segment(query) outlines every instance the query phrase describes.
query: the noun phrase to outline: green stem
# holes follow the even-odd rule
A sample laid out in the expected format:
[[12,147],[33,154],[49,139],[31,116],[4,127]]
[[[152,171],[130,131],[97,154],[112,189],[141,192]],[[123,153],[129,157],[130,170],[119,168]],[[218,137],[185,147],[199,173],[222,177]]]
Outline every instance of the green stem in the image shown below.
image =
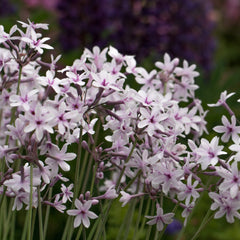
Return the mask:
[[101,236],[101,235],[105,228],[105,223],[106,223],[110,208],[112,204],[113,200],[110,200],[107,205],[107,208],[105,212],[103,212],[103,215],[102,213],[100,217],[99,215],[99,221],[101,221],[101,224],[98,224],[98,226],[94,239],[95,240],[99,239]]
[[85,173],[85,177],[83,185],[81,191],[84,192],[85,192],[87,185],[90,173],[91,169],[92,171],[92,166],[93,158],[91,154],[89,161],[88,160],[87,172]]
[[11,225],[10,240],[14,240],[15,238],[15,231],[16,227],[15,229],[16,215],[16,211],[14,211],[13,214],[11,224]]
[[[149,197],[147,204],[144,214],[144,216],[148,215],[151,203],[151,199]],[[140,232],[143,232],[143,228],[144,228],[146,222],[146,218],[144,217],[144,218],[141,225],[140,230]]]
[[[92,169],[93,156],[95,149],[99,134],[100,128],[100,122],[97,122],[97,125],[94,138],[94,143],[92,147],[92,153],[88,162],[87,172],[84,175],[85,178],[84,183],[82,188],[82,192],[86,192],[85,191],[89,177],[91,169]],[[93,178],[91,175],[91,178],[92,180],[90,193],[91,195],[93,194],[92,189],[93,191],[93,185],[95,180],[95,174]],[[83,159],[85,160],[83,161],[87,161],[87,159],[88,155],[84,155],[87,157]],[[96,171],[94,171],[94,175],[95,173],[96,175]],[[96,169],[96,164],[95,167]]]
[[[80,189],[79,174],[80,170],[80,166],[82,151],[82,145],[81,147],[82,141],[82,127],[80,126],[79,138],[77,152],[77,156],[75,170],[74,188],[74,194],[71,207],[72,208],[74,207],[74,203],[79,193]],[[67,236],[67,239],[71,239],[73,231],[72,230],[72,226],[73,220],[72,216],[68,216],[66,224],[64,230],[62,238],[62,240],[66,239]]]
[[[137,137],[134,142],[130,152],[125,162],[126,163],[129,161],[132,155],[137,143]],[[120,185],[122,177],[125,171],[126,166],[124,165],[123,169],[122,170],[120,175],[116,184],[116,189],[118,189]]]
[[194,235],[191,239],[191,240],[195,240],[201,231],[209,221],[213,218],[214,214],[209,217],[210,213],[211,213],[211,209],[209,208],[202,222],[201,223],[201,224],[198,229]]
[[67,219],[67,221],[63,232],[62,237],[61,239],[64,240],[66,239],[69,228],[71,217],[72,216],[68,216]]
[[7,218],[4,219],[4,234],[2,239],[4,240],[9,238],[7,238],[8,236],[10,227],[13,225],[14,225],[13,219],[12,221],[13,212],[14,212],[16,211],[12,211],[13,203],[14,205],[14,201],[15,200],[11,199],[10,203],[7,208],[8,210]]
[[132,178],[124,189],[125,192],[135,181],[140,175],[142,171],[143,170],[139,170],[136,175]]
[[[43,237],[43,239],[46,239],[46,235],[47,231],[49,218],[50,212],[50,205],[47,205],[46,210],[46,212],[44,222]],[[48,195],[48,199],[49,201],[52,197],[52,188],[50,188]]]
[[167,90],[167,82],[164,82],[164,89],[163,94],[165,97]]
[[[152,225],[149,225],[148,228],[147,232],[146,239],[150,239],[151,229],[152,231]],[[152,205],[150,216],[152,216],[154,214],[155,208],[154,204],[152,204],[153,206]]]
[[[161,238],[161,236],[159,236],[159,232],[156,228],[155,233],[154,240],[160,240]],[[164,232],[164,231],[163,230],[163,232]]]
[[[85,152],[82,165],[81,167],[79,179],[79,186],[81,190],[83,186],[82,181],[83,183],[83,177],[84,179],[87,175],[85,174],[87,173],[85,172],[90,170],[89,169],[88,167],[87,170],[86,169],[87,161],[88,163],[88,158],[89,154],[88,151],[85,151]],[[90,142],[91,141],[88,141],[88,146]]]
[[83,240],[86,240],[86,230],[84,226],[83,229]]
[[76,240],[79,240],[81,235],[82,229],[83,228],[82,225],[83,224],[81,224],[78,231],[76,238]]
[[38,187],[38,213],[39,229],[39,238],[40,240],[44,240],[44,234],[42,220],[42,211],[41,200],[40,187]]
[[96,164],[95,162],[94,170],[91,183],[90,192],[92,196],[93,194],[93,189],[95,181],[96,174],[98,166],[97,162]]
[[31,231],[32,227],[31,229],[32,221],[32,205],[33,189],[33,166],[34,165],[30,164],[30,187],[29,202],[28,218],[28,229],[27,240],[31,240]]
[[19,70],[18,81],[16,94],[18,95],[19,94],[20,86],[22,72],[23,66],[21,65],[19,65]]
[[35,207],[32,211],[32,215],[31,228],[31,239],[33,239],[33,236],[35,228],[35,222],[37,213],[37,209]]
[[127,239],[129,233],[130,227],[132,223],[134,211],[135,211],[136,203],[137,199],[133,199],[133,200],[129,207],[130,210],[128,214],[127,215],[128,217],[126,223],[126,227],[124,232],[125,232],[124,240],[128,240]]
[[26,240],[27,231],[28,227],[28,212],[26,212],[25,217],[24,227],[23,230],[21,240]]
[[140,203],[138,211],[138,215],[135,227],[134,236],[135,240],[138,240],[139,234],[141,234],[141,232],[139,230],[139,225],[141,220],[143,207],[144,197],[142,197],[140,201]]
[[74,188],[74,192],[73,203],[77,197],[79,193],[80,184],[79,179],[80,168],[80,164],[82,152],[82,145],[81,147],[82,141],[82,127],[80,127],[79,140],[78,142],[77,157],[75,169],[75,173]]

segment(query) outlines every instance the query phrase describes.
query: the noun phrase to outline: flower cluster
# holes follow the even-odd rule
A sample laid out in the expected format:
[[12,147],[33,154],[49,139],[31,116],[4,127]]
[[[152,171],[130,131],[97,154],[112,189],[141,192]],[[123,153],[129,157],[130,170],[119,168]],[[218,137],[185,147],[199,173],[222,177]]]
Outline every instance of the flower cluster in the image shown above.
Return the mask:
[[[92,50],[85,49],[82,55],[69,66],[59,70],[56,64],[60,56],[55,59],[51,56],[51,63],[44,62],[41,58],[44,51],[53,48],[46,43],[48,39],[39,32],[48,28],[48,24],[38,24],[28,21],[28,23],[19,22],[21,28],[16,25],[11,28],[9,33],[5,32],[3,26],[0,27],[0,41],[2,45],[0,57],[1,67],[0,90],[0,106],[1,120],[0,124],[1,190],[1,202],[5,196],[13,199],[13,210],[37,208],[41,205],[51,206],[70,216],[75,216],[74,227],[81,225],[88,229],[91,220],[100,217],[105,221],[101,202],[120,197],[123,206],[132,201],[147,198],[153,202],[157,213],[156,217],[147,215],[149,225],[157,224],[157,230],[161,231],[165,224],[172,223],[174,212],[164,213],[162,201],[170,201],[180,206],[185,223],[201,192],[209,190],[203,179],[203,174],[210,174],[220,177],[221,181],[216,186],[217,191],[208,193],[214,201],[211,210],[219,209],[215,216],[216,218],[225,215],[229,222],[233,222],[235,217],[239,218],[239,187],[240,179],[237,166],[240,148],[238,144],[240,130],[236,123],[236,119],[233,115],[230,122],[223,116],[223,126],[215,127],[216,132],[223,133],[222,140],[226,142],[231,138],[236,142],[229,148],[237,153],[227,162],[222,159],[225,152],[219,142],[219,138],[215,137],[210,141],[201,137],[203,133],[207,133],[205,117],[207,112],[202,108],[201,101],[195,97],[195,91],[198,87],[195,83],[195,79],[199,74],[195,70],[196,65],[189,65],[185,59],[182,67],[178,58],[171,59],[166,53],[163,60],[155,63],[156,68],[150,71],[138,66],[134,57],[130,55],[123,55],[115,48],[111,46],[102,50],[95,46]],[[228,106],[225,100],[229,95],[224,94],[216,105]],[[140,88],[136,90],[129,86],[129,81],[134,81]],[[89,208],[93,207],[101,209],[95,213]],[[71,221],[66,224],[66,230]]]

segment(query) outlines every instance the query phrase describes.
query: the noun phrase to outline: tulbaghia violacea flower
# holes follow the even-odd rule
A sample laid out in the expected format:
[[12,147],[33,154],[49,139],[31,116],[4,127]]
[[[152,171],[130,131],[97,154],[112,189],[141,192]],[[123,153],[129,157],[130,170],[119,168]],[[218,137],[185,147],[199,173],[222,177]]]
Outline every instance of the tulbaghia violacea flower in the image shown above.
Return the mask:
[[27,87],[23,85],[21,85],[20,88],[20,95],[11,95],[9,99],[11,103],[9,104],[14,107],[18,106],[22,106],[26,112],[27,111],[30,109],[30,105],[31,101],[36,101],[37,97],[36,92],[37,94],[39,90],[38,89],[34,89],[29,91]]
[[209,107],[215,107],[223,105],[227,102],[225,101],[236,93],[233,93],[235,92],[227,94],[227,91],[226,90],[222,92],[220,96],[220,99],[216,102],[218,103],[212,104],[208,104]]
[[240,126],[236,126],[236,118],[233,114],[233,116],[231,116],[231,122],[225,117],[227,116],[222,116],[222,120],[223,126],[217,126],[213,128],[213,130],[219,133],[223,133],[221,140],[224,142],[228,142],[230,138],[235,142],[239,139],[240,127]]
[[63,184],[61,184],[61,190],[63,194],[62,198],[62,202],[65,203],[68,201],[72,202],[70,201],[72,201],[71,199],[73,196],[73,192],[71,191],[73,188],[73,184],[71,184],[67,187]]
[[223,178],[223,182],[219,185],[219,190],[223,192],[225,191],[226,193],[229,189],[231,198],[236,198],[239,193],[240,181],[240,173],[238,167],[238,162],[236,161],[234,161],[229,168],[229,170],[224,169],[226,168],[216,169],[218,170],[218,174]]
[[183,185],[183,189],[181,191],[178,195],[178,199],[182,201],[184,198],[185,200],[185,204],[188,205],[189,205],[192,197],[194,202],[200,195],[196,189],[196,185],[197,186],[199,182],[197,181],[196,180],[193,184],[192,181],[192,175],[189,175],[188,179],[187,180],[187,184],[185,185]]
[[224,151],[222,151],[223,147],[218,145],[219,141],[219,138],[215,136],[211,141],[211,142],[205,139],[201,139],[201,144],[199,148],[196,151],[200,158],[199,157],[198,161],[201,165],[202,169],[204,170],[210,165],[214,166],[218,163],[219,157],[217,156],[222,155],[227,153]]
[[170,224],[173,220],[173,218],[175,214],[173,213],[169,213],[165,214],[164,215],[163,210],[159,205],[158,203],[157,206],[157,215],[155,216],[144,216],[149,219],[152,219],[148,221],[147,224],[152,225],[156,224],[157,228],[158,231],[162,231],[164,227],[165,224]]
[[38,103],[34,110],[34,114],[30,113],[27,112],[26,116],[26,120],[28,123],[26,127],[24,128],[24,132],[27,133],[34,131],[36,136],[36,138],[39,142],[41,140],[43,136],[45,131],[52,133],[54,132],[52,126],[53,128],[53,122],[50,121],[53,120],[54,116],[51,112],[39,103]]
[[62,147],[61,151],[57,145],[52,145],[51,149],[49,149],[47,156],[46,163],[50,165],[49,166],[57,172],[58,167],[65,171],[69,171],[70,169],[70,165],[64,161],[72,161],[76,156],[76,154],[74,153],[69,153],[67,152],[67,148],[68,144],[67,143]]
[[240,215],[238,211],[240,208],[239,202],[239,198],[231,198],[227,192],[222,192],[219,194],[218,194],[214,192],[210,192],[209,195],[209,197],[213,199],[214,201],[211,206],[211,210],[217,210],[217,211],[214,216],[214,218],[220,218],[226,215],[226,218],[227,222],[232,223],[234,222],[234,217],[240,219]]
[[92,201],[90,200],[89,200],[83,203],[78,199],[76,199],[74,203],[77,209],[68,210],[67,213],[68,215],[75,216],[74,223],[74,228],[75,228],[81,225],[82,223],[84,227],[88,228],[90,225],[90,220],[88,219],[96,219],[98,216],[93,212],[88,209],[90,209],[92,205]]

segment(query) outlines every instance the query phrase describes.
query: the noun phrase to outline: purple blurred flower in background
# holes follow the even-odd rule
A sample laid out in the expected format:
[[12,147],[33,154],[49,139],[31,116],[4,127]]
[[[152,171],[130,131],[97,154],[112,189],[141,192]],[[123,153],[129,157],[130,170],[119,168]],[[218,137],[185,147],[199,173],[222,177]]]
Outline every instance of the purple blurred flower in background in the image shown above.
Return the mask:
[[171,235],[173,235],[181,231],[183,224],[179,221],[175,219],[174,218],[173,222],[168,225],[167,224],[166,231],[165,229],[166,234]]
[[50,10],[54,10],[56,7],[56,3],[57,5],[58,0],[24,0],[24,3],[29,7],[42,7],[46,9],[52,11]]
[[101,0],[101,3],[97,0],[91,0],[91,2],[84,0],[59,0],[57,7],[60,13],[59,23],[61,30],[60,36],[60,40],[63,50],[67,51],[73,49],[80,47],[92,47],[95,45],[102,47],[107,45],[107,42],[104,36],[104,32],[107,31],[110,19],[110,15],[113,9],[112,8],[111,0]]
[[9,0],[1,0],[0,3],[0,17],[5,17],[9,15],[14,14],[16,12],[16,8],[13,3]]
[[61,27],[60,39],[62,47],[65,51],[77,48],[81,48],[86,47],[91,48],[95,45],[102,47],[107,46],[111,44],[125,54],[134,54],[138,60],[151,56],[157,60],[163,53],[168,52],[172,57],[177,56],[196,63],[207,71],[211,69],[212,65],[212,59],[215,47],[215,41],[213,36],[214,24],[211,18],[212,8],[210,1],[204,0],[150,0],[146,1],[140,0],[115,0],[117,1],[104,0],[100,1],[92,0],[90,4],[87,0],[59,0],[58,7],[60,15],[59,23]]

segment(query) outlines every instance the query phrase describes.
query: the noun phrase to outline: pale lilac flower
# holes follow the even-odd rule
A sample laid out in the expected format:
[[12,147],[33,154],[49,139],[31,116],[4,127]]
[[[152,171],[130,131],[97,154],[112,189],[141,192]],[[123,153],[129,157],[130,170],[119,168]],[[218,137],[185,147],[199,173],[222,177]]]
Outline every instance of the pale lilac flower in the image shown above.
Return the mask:
[[210,192],[209,195],[209,197],[213,199],[214,201],[211,206],[211,210],[215,210],[218,209],[218,210],[215,214],[214,218],[218,219],[226,215],[227,222],[232,223],[234,222],[234,217],[240,219],[240,215],[238,211],[240,208],[240,203],[239,199],[231,199],[227,191],[221,194],[218,194],[214,192]]
[[145,108],[140,108],[141,117],[139,122],[138,125],[139,128],[144,128],[146,127],[145,131],[147,132],[149,136],[151,136],[156,132],[154,131],[159,130],[163,132],[165,131],[164,126],[160,123],[164,120],[168,118],[168,114],[164,113],[161,113],[159,107],[156,106],[151,109],[152,110],[148,110]]
[[1,159],[5,157],[7,157],[8,149],[9,151],[9,146],[7,145],[1,146],[0,144],[0,159]]
[[15,25],[12,27],[11,28],[9,34],[4,31],[4,28],[1,24],[0,26],[0,43],[2,43],[12,39],[17,39],[17,37],[12,37],[13,33],[15,33],[17,30],[17,25]]
[[127,65],[126,70],[127,73],[133,73],[133,74],[138,72],[138,68],[140,67],[136,67],[137,63],[134,57],[135,56],[125,56],[125,61]]
[[27,111],[26,120],[28,121],[28,125],[24,128],[24,132],[27,133],[34,131],[35,131],[36,138],[39,142],[41,140],[45,131],[52,133],[54,132],[52,126],[53,128],[53,123],[52,125],[51,121],[54,117],[54,115],[50,114],[50,113],[45,107],[40,105],[40,103],[39,102],[35,108],[34,113],[35,114],[28,113]]
[[146,70],[147,69],[142,68],[138,68],[138,74],[137,74],[135,79],[137,83],[144,85],[142,86],[142,90],[150,89],[154,89],[154,83],[155,83],[154,79],[156,78],[157,72],[155,69],[148,73]]
[[190,66],[189,65],[187,61],[185,59],[183,62],[183,68],[179,67],[176,67],[174,71],[178,77],[179,76],[192,80],[193,78],[194,80],[194,78],[199,76],[199,73],[196,71],[194,71],[196,67],[196,65],[194,64]]
[[65,203],[68,201],[72,202],[71,198],[73,198],[73,192],[71,191],[73,187],[73,184],[71,184],[67,187],[63,184],[61,184],[61,190],[63,194],[62,198],[62,202]]
[[156,224],[157,228],[158,231],[162,231],[164,227],[165,224],[170,224],[173,220],[173,218],[175,214],[173,213],[171,213],[163,214],[163,209],[158,205],[160,204],[156,204],[157,210],[157,215],[155,216],[145,216],[146,218],[151,219],[151,220],[147,222],[147,224],[152,225]]
[[80,86],[84,86],[85,85],[85,81],[83,81],[83,80],[88,78],[88,74],[87,74],[84,72],[80,74],[73,72],[67,72],[66,74],[67,76],[70,80],[70,82],[76,84]]
[[5,134],[11,136],[11,138],[15,140],[19,140],[22,145],[24,145],[24,141],[26,137],[26,133],[24,132],[25,124],[24,120],[20,118],[22,118],[21,116],[15,120],[15,126],[13,125],[8,124],[7,127],[8,131],[5,131]]
[[58,210],[59,212],[64,213],[64,210],[67,208],[65,207],[67,206],[63,205],[63,201],[61,200],[60,199],[60,194],[57,194],[54,201],[51,205],[52,206]]
[[118,197],[118,195],[115,188],[113,187],[109,188],[104,194],[104,197],[107,199],[114,199]]
[[174,68],[179,64],[179,60],[178,58],[174,58],[172,61],[171,59],[169,55],[170,54],[165,53],[164,56],[164,63],[160,62],[157,62],[155,63],[156,67],[160,68],[161,70],[165,71],[169,74],[173,72]]
[[22,209],[23,205],[23,203],[27,205],[29,202],[29,193],[24,191],[19,191],[16,195],[14,199],[14,203],[12,209],[12,211],[16,210],[18,211]]
[[197,186],[199,182],[197,181],[195,181],[192,185],[192,177],[191,173],[188,177],[187,181],[187,185],[183,184],[183,190],[182,188],[179,194],[178,192],[178,199],[181,201],[185,199],[185,204],[188,206],[192,197],[194,202],[200,195],[196,189]]
[[222,141],[224,142],[228,142],[230,138],[231,137],[234,142],[237,142],[239,138],[240,128],[240,126],[236,126],[236,118],[233,114],[231,117],[231,122],[224,116],[222,116],[222,120],[223,126],[217,126],[213,128],[213,130],[219,133],[224,133],[221,138]]
[[214,166],[218,163],[219,157],[217,156],[222,155],[227,153],[221,150],[225,147],[223,146],[218,146],[219,138],[215,136],[210,142],[207,140],[203,138],[201,141],[200,147],[196,150],[196,152],[199,156],[198,162],[201,164],[202,170],[205,170],[210,164],[213,166]]
[[215,107],[220,106],[226,103],[226,100],[235,94],[236,93],[233,93],[227,94],[227,91],[225,91],[221,93],[220,98],[217,103],[213,104],[208,104],[209,107]]
[[140,102],[145,106],[151,106],[158,103],[156,101],[159,97],[159,93],[152,89],[147,92],[142,90],[139,90],[136,95],[132,96],[135,97],[133,98]]
[[44,166],[44,163],[42,161],[38,161],[38,167],[33,169],[33,173],[35,176],[39,176],[42,177],[42,178],[44,182],[44,183],[48,184],[50,183],[51,173],[49,167],[50,166]]
[[11,95],[9,100],[10,100],[11,103],[9,104],[14,107],[22,106],[25,111],[29,111],[30,107],[30,103],[37,100],[37,97],[36,92],[37,94],[39,90],[37,89],[29,90],[26,86],[21,84],[20,87],[20,95]]
[[92,85],[95,87],[106,89],[112,89],[118,91],[120,90],[117,84],[118,76],[112,74],[107,72],[106,70],[102,70],[101,72],[97,73],[91,73],[93,80]]
[[53,89],[56,93],[60,93],[60,88],[59,86],[61,83],[60,79],[56,78],[55,76],[55,72],[53,71],[48,70],[46,73],[46,77],[39,77],[38,80],[40,85],[47,86],[47,87],[49,86],[53,88]]
[[98,118],[95,118],[91,120],[90,123],[88,123],[84,121],[83,124],[83,135],[86,133],[88,133],[92,135],[95,133],[94,127],[96,122],[98,121]]
[[65,102],[61,102],[56,113],[55,118],[56,124],[57,122],[58,131],[61,135],[65,135],[63,134],[69,129],[72,124],[71,125],[70,120],[74,115],[75,117],[75,113],[73,111],[67,112],[67,107]]
[[31,19],[27,19],[28,21],[28,23],[22,22],[23,21],[18,21],[22,26],[24,28],[31,29],[35,30],[36,29],[40,29],[38,28],[46,30],[48,29],[48,24],[42,23],[35,23],[31,21],[29,20]]
[[108,55],[112,57],[116,62],[116,64],[121,64],[125,59],[125,57],[120,53],[119,52],[117,49],[111,46],[109,48]]
[[163,152],[156,154],[152,155],[154,156],[149,156],[149,153],[147,149],[144,149],[143,152],[139,152],[137,151],[135,155],[134,153],[132,160],[127,163],[124,165],[131,168],[133,167],[141,170],[144,178],[147,176],[148,166],[152,166],[153,165],[163,157]]
[[[30,169],[29,169],[30,167],[25,165],[24,168],[24,175],[22,175],[19,173],[13,173],[11,179],[5,181],[4,184],[6,186],[14,192],[17,192],[21,190],[21,189],[26,192],[29,193],[30,193]],[[41,183],[40,176],[38,176],[34,175],[32,180],[33,184],[33,189],[35,189],[35,187],[40,185]]]
[[115,186],[112,186],[108,188],[106,192],[102,195],[98,196],[93,199],[95,199],[99,200],[100,199],[114,199],[118,197],[118,195],[115,188],[113,187]]
[[95,46],[94,46],[92,50],[92,53],[89,49],[85,49],[83,55],[83,56],[87,56],[90,60],[95,65],[97,69],[98,70],[102,69],[103,65],[106,60],[106,54],[108,50],[108,48],[105,48],[101,51],[99,47]]
[[77,209],[68,210],[67,213],[67,214],[72,216],[76,216],[74,220],[74,229],[82,224],[83,224],[83,226],[87,228],[90,226],[90,222],[89,218],[92,219],[96,219],[98,216],[93,212],[89,210],[91,208],[93,200],[89,200],[83,203],[78,199],[76,199],[74,203]]
[[156,169],[152,176],[152,180],[151,182],[153,187],[157,189],[159,188],[159,184],[160,186],[161,184],[163,193],[168,194],[168,193],[170,190],[171,189],[178,189],[180,186],[180,180],[183,176],[184,171],[180,168],[178,166],[178,168],[174,166],[173,162],[169,162],[165,161],[166,162],[160,162],[158,166],[158,169]]
[[223,178],[223,182],[220,185],[218,190],[227,192],[226,191],[230,190],[230,194],[231,198],[235,198],[238,194],[239,193],[240,181],[240,173],[238,169],[238,162],[236,161],[234,161],[231,166],[229,170],[223,169],[221,170],[223,171],[217,171],[219,175]]
[[68,153],[67,150],[68,143],[65,143],[60,151],[59,147],[57,145],[53,145],[51,149],[49,149],[47,156],[48,156],[45,162],[50,165],[50,167],[57,172],[58,166],[64,171],[69,171],[70,169],[70,165],[65,161],[70,161],[74,159],[76,156],[76,154],[74,153]]
[[233,156],[236,161],[240,161],[240,141],[236,142],[235,144],[233,144],[230,146],[229,147],[230,150],[235,152],[237,153],[233,155],[235,156]]
[[56,66],[58,61],[60,60],[61,56],[62,55],[58,55],[54,60],[54,57],[51,53],[51,64],[50,69],[51,71],[55,71],[57,67],[58,66]]
[[131,199],[132,197],[133,196],[128,193],[122,190],[121,192],[120,190],[120,193],[122,196],[119,201],[123,203],[122,206],[123,208]]
[[186,226],[188,218],[188,217],[192,211],[195,206],[195,203],[193,202],[189,204],[190,205],[185,206],[183,211],[181,215],[182,215],[183,218],[185,218],[184,222],[184,226]]
[[20,39],[24,42],[28,43],[30,47],[31,48],[35,50],[40,54],[44,53],[43,52],[43,49],[53,49],[53,47],[47,44],[44,43],[50,39],[49,37],[45,37],[41,39],[42,38],[37,39],[38,36],[37,35],[34,31],[35,30],[33,30],[30,37],[23,37]]

